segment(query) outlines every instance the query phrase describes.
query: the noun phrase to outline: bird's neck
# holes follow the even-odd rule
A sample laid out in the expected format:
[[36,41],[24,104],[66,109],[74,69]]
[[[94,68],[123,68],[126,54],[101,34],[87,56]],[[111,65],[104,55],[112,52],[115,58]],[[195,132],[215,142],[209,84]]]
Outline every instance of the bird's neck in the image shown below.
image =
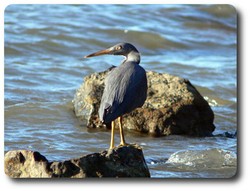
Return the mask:
[[125,61],[128,62],[128,61],[132,62],[136,62],[138,65],[140,62],[140,53],[138,52],[133,51],[129,53],[126,57]]

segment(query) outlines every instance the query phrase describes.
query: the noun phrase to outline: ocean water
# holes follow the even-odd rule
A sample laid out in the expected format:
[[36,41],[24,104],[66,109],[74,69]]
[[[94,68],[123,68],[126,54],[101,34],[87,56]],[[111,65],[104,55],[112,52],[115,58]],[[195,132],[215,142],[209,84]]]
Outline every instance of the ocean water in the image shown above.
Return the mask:
[[[122,58],[115,56],[96,57],[95,59],[82,59],[85,55],[111,46],[120,42],[129,42],[135,45],[141,53],[141,64],[146,70],[167,73],[189,79],[209,103],[215,114],[215,127],[214,136],[204,138],[181,136],[153,137],[129,131],[125,131],[127,141],[141,145],[152,177],[157,178],[229,178],[236,174],[237,166],[237,136],[233,136],[237,130],[237,13],[233,6],[227,5],[93,5],[34,5],[10,5],[5,9],[4,20],[4,93],[5,109],[4,124],[4,141],[5,151],[17,149],[26,149],[38,151],[50,160],[65,160],[94,152],[98,152],[109,147],[110,131],[104,130],[86,129],[84,121],[80,121],[74,116],[72,101],[76,90],[83,81],[83,77],[92,73],[102,71],[113,65],[119,65]],[[119,143],[118,133],[114,139]]]

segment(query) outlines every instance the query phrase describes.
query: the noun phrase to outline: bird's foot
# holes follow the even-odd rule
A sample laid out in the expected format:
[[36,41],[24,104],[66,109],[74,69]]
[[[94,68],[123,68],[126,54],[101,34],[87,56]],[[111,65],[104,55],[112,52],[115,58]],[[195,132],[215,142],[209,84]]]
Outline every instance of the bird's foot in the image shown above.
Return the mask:
[[131,145],[125,142],[121,142],[118,147],[128,146]]
[[132,144],[129,144],[125,142],[121,142],[117,147],[113,146],[110,146],[108,150],[112,150],[118,147],[128,146]]

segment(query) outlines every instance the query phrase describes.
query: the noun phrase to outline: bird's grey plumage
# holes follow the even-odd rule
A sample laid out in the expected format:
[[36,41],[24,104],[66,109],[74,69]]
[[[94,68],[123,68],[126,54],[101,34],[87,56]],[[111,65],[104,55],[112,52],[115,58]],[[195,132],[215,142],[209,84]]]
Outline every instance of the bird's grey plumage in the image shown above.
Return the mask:
[[147,79],[145,70],[141,66],[134,62],[124,62],[120,66],[112,69],[106,78],[105,83],[105,87],[100,106],[99,113],[100,118],[104,123],[108,123],[112,121],[118,117],[130,112],[136,108],[141,107],[144,103],[146,99],[147,93]]
[[108,75],[105,80],[105,86],[99,110],[99,115],[101,122],[108,123],[114,120],[118,117],[130,112],[135,109],[142,106],[146,100],[147,92],[147,79],[145,70],[139,65],[140,60],[140,56],[138,51],[133,45],[126,43],[121,43],[115,46],[123,46],[123,52],[115,54],[124,55],[126,58],[122,64],[110,71]]

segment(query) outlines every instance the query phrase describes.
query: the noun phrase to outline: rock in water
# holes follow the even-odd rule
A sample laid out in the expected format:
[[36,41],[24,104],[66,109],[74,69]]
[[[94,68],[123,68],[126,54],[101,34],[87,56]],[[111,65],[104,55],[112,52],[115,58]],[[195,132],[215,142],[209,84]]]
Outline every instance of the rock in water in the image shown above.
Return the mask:
[[109,151],[103,151],[99,153],[95,153],[91,154],[78,158],[60,162],[55,161],[50,163],[44,156],[37,152],[32,151],[22,150],[10,151],[5,154],[5,173],[9,176],[13,178],[42,178],[63,177],[74,178],[97,177],[150,177],[149,171],[143,155],[142,149],[136,145],[129,145],[115,148]]
[[[213,123],[214,119],[214,114],[206,100],[204,99],[196,89],[188,80],[167,74],[163,74],[151,71],[147,72],[148,84],[148,88],[147,99],[143,107],[135,110],[130,113],[123,116],[123,127],[126,129],[130,129],[150,134],[156,136],[175,134],[183,134],[197,136],[210,136],[215,128]],[[106,126],[99,122],[98,111],[104,87],[104,80],[109,70],[102,72],[92,74],[84,78],[84,82],[78,90],[77,90],[73,100],[74,110],[77,117],[83,120],[87,121],[87,128],[98,128]]]

